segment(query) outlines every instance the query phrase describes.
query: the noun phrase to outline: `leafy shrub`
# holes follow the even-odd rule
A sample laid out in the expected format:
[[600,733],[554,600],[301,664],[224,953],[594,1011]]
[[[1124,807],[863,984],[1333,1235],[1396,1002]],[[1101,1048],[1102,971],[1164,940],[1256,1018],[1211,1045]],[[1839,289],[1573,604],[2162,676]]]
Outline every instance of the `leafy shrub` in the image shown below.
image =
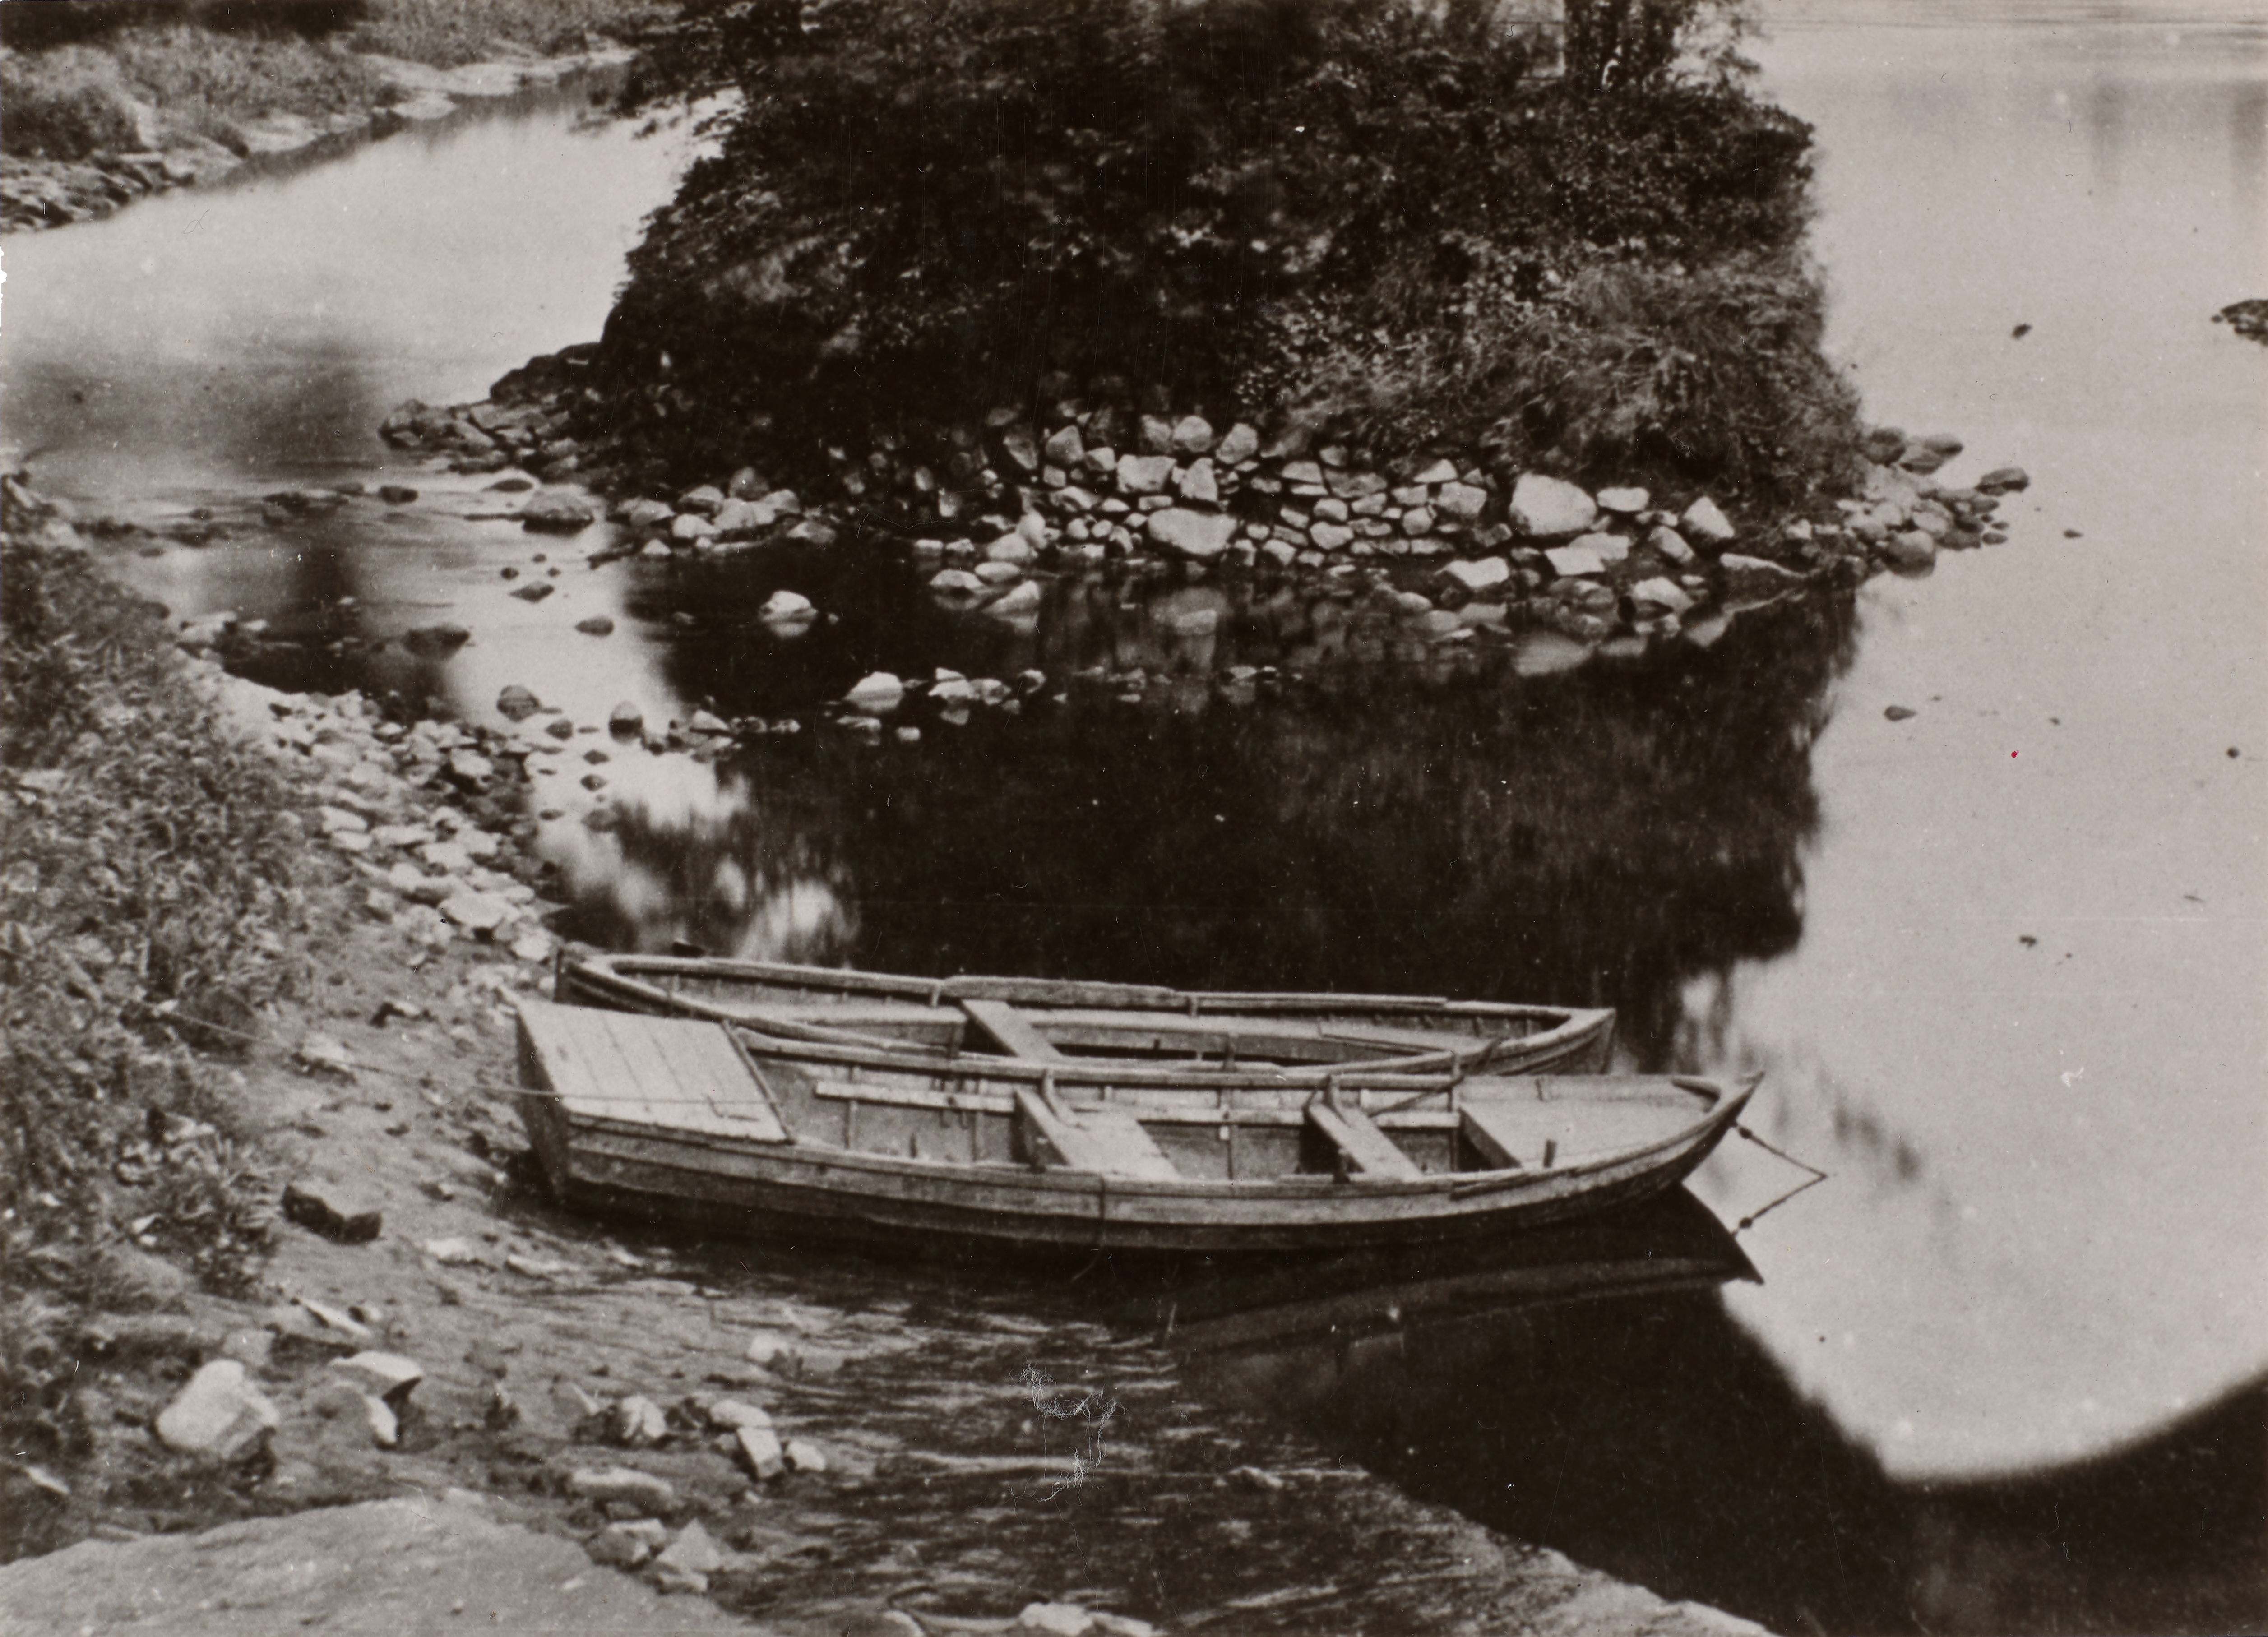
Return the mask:
[[[786,468],[906,413],[951,419],[1000,403],[1028,405],[1049,372],[1123,373],[1219,412],[1263,413],[1327,400],[1359,402],[1367,432],[1386,444],[1474,439],[1531,419],[1499,391],[1527,378],[1518,348],[1583,320],[1554,293],[1603,258],[1659,270],[1743,254],[1777,259],[1793,306],[1807,279],[1793,254],[1806,219],[1808,128],[1722,84],[1649,82],[1597,97],[1531,77],[1533,41],[1482,0],[1430,5],[1382,0],[834,0],[807,29],[779,6],[739,6],[703,16],[677,74],[728,73],[744,94],[716,156],[696,166],[638,248],[601,358],[618,428],[674,446],[688,466],[753,456]],[[1741,474],[1794,487],[1815,476],[1772,468],[1782,439],[1749,439]],[[1376,368],[1413,358],[1403,392]],[[1695,441],[1697,464],[1726,442]]]
[[661,0],[370,0],[365,18],[352,37],[358,48],[443,66],[455,66],[497,56],[500,48],[519,47],[546,54],[579,48],[586,33],[629,39],[670,18],[675,8]]
[[132,93],[114,59],[83,47],[65,47],[34,60],[11,53],[0,60],[0,151],[12,156],[77,159],[99,151],[140,147]]
[[219,1285],[239,1279],[265,1232],[270,1192],[256,1165],[256,1133],[246,1127],[225,1084],[179,1043],[166,1021],[176,1010],[222,992],[255,1001],[276,992],[284,977],[284,938],[300,911],[288,880],[297,817],[268,764],[222,739],[176,669],[161,615],[98,578],[77,548],[48,539],[47,524],[11,482],[0,525],[0,1285],[13,1292],[45,1287],[81,1301],[91,1293],[94,1252],[118,1239],[164,1251]]

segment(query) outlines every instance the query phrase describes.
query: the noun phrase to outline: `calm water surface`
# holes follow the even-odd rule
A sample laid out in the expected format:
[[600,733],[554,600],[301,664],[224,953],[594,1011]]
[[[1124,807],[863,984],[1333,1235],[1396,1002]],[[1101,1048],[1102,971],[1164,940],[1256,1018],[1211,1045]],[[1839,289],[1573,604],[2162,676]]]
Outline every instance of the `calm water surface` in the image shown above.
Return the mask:
[[[585,829],[579,763],[541,781],[542,846],[565,870],[584,936],[929,970],[1003,969],[1236,986],[1400,988],[1616,1004],[1638,1065],[1771,1072],[1758,1128],[1836,1175],[1741,1237],[1763,1281],[1425,1309],[1381,1294],[1361,1315],[1182,1345],[1185,1369],[1215,1400],[1295,1417],[1404,1486],[1674,1596],[1706,1597],[1793,1630],[2235,1627],[2257,1619],[2268,1045],[2268,356],[2206,321],[2228,301],[2268,292],[2268,31],[2233,16],[1905,11],[1888,22],[1817,6],[1780,13],[1762,55],[1771,92],[1821,130],[1819,251],[1834,295],[1833,336],[1877,418],[1968,439],[1952,480],[2013,460],[2034,474],[2010,544],[1865,588],[1851,610],[1775,609],[1661,653],[1563,673],[1550,645],[1428,657],[1375,612],[1319,598],[1162,581],[1066,583],[1021,627],[953,616],[854,563],[784,555],[684,575],[646,563],[600,570],[520,532],[475,479],[395,468],[370,430],[399,398],[465,399],[527,355],[596,335],[642,212],[664,197],[688,138],[586,123],[573,93],[9,245],[4,430],[48,488],[151,524],[210,505],[236,537],[120,564],[182,616],[234,608],[303,641],[270,680],[438,697],[475,718],[513,681],[590,723],[628,697],[658,720],[709,699],[727,714],[801,715],[867,668],[1146,672],[1146,704],[1074,685],[1072,704],[871,751],[806,732],[719,769],[609,746],[613,833]],[[422,500],[272,531],[256,522],[263,489],[350,478],[412,482]],[[1730,1223],[1796,1180],[1760,1149],[1736,1145],[1694,1187]],[[374,644],[446,614],[476,634],[446,666]],[[838,617],[801,640],[765,630],[753,610],[784,584]],[[1311,680],[1276,692],[1215,685],[1232,663],[1296,665]],[[563,571],[548,602],[510,599],[503,567]],[[571,630],[597,611],[619,622],[603,642]]]

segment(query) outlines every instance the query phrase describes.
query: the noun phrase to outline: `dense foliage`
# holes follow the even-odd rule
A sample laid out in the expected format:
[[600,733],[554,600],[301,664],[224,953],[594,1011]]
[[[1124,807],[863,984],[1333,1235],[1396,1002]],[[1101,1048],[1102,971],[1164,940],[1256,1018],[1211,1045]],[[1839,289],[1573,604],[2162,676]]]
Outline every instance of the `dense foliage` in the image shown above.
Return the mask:
[[[1658,60],[1662,34],[1627,29],[1602,85],[1537,78],[1549,43],[1483,0],[1424,7],[1386,0],[837,0],[822,7],[742,5],[700,18],[701,67],[737,81],[743,101],[637,252],[604,354],[616,410],[637,431],[705,462],[751,454],[793,464],[795,441],[854,440],[881,419],[1027,405],[1049,371],[1119,373],[1220,413],[1329,404],[1374,447],[1495,437],[1572,469],[1639,453],[1764,488],[1816,477],[1797,455],[1803,422],[1848,420],[1849,399],[1816,357],[1816,293],[1793,258],[1806,218],[1808,128],[1716,77],[1677,78]],[[1716,424],[1683,436],[1649,410],[1604,418],[1583,399],[1628,388]],[[1617,269],[1611,337],[1577,345],[1594,323],[1599,267]],[[1609,375],[1572,383],[1559,365],[1579,354]],[[1638,11],[1697,13],[1689,0]],[[1695,276],[1738,257],[1738,275]],[[1797,402],[1771,403],[1800,375]]]
[[240,1043],[284,977],[287,934],[300,915],[288,877],[298,822],[268,764],[219,735],[177,671],[161,614],[108,584],[11,480],[0,520],[0,1419],[12,1449],[49,1450],[59,1435],[53,1415],[72,1361],[52,1344],[55,1323],[75,1305],[132,1306],[158,1255],[221,1286],[243,1277],[265,1231],[272,1193],[223,1076],[185,1048],[185,1035],[225,1051]]

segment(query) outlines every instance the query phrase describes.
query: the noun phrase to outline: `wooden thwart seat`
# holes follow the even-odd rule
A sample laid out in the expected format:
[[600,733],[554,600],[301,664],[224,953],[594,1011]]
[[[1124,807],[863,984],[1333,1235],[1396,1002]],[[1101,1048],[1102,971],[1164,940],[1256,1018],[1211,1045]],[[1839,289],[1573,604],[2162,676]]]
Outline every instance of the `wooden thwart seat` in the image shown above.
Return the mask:
[[1307,1104],[1306,1119],[1345,1156],[1353,1173],[1377,1179],[1411,1179],[1423,1176],[1421,1169],[1359,1108],[1345,1102],[1335,1104],[1320,1098]]
[[1152,1180],[1174,1180],[1181,1175],[1136,1117],[1122,1109],[1092,1108],[1074,1116],[1050,1107],[1044,1096],[1026,1087],[1016,1090],[1017,1109],[1035,1155],[1045,1164],[1072,1170]]
[[1030,1021],[1006,1001],[976,998],[961,998],[956,1002],[971,1021],[1008,1053],[1018,1058],[1047,1061],[1063,1061],[1065,1057],[1035,1029]]

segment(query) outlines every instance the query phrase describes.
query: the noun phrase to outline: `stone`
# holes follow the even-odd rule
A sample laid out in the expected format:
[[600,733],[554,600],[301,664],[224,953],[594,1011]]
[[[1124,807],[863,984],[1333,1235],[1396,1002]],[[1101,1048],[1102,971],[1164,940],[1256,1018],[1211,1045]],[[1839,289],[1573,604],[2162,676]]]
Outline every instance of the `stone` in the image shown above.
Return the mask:
[[501,898],[486,893],[464,889],[452,894],[438,906],[441,914],[450,922],[476,934],[492,933],[513,917],[512,906]]
[[1592,498],[1577,485],[1536,473],[1524,473],[1516,480],[1506,515],[1515,529],[1535,539],[1568,539],[1589,530],[1598,513]]
[[383,503],[392,505],[408,505],[416,502],[419,497],[416,489],[391,483],[380,485],[376,491],[377,498]]
[[560,533],[576,533],[591,525],[597,518],[588,504],[574,493],[555,490],[540,490],[529,497],[519,514],[524,529]]
[[1210,562],[1223,555],[1236,533],[1236,520],[1225,515],[1173,507],[1151,513],[1145,520],[1145,531],[1150,542],[1162,549],[1194,561]]
[[1259,433],[1248,423],[1239,422],[1233,425],[1212,452],[1215,459],[1223,466],[1235,468],[1248,462],[1257,455],[1260,446]]
[[1210,459],[1198,459],[1191,463],[1176,480],[1176,490],[1181,498],[1196,505],[1209,506],[1216,505],[1220,498],[1215,467]]
[[1719,564],[1727,592],[1742,595],[1772,594],[1801,585],[1801,577],[1777,564],[1763,559],[1738,554],[1728,554],[1720,558]]
[[1638,582],[1631,586],[1629,594],[1634,605],[1643,613],[1682,614],[1694,606],[1694,599],[1675,581],[1666,577],[1654,577]]
[[1918,572],[1933,566],[1939,542],[1927,533],[1918,529],[1909,529],[1889,535],[1876,549],[1883,561],[1894,570],[1903,572]]
[[404,632],[401,640],[407,650],[421,657],[441,657],[463,645],[470,638],[471,631],[460,625],[445,623],[412,629]]
[[2023,468],[2007,465],[1989,471],[1977,480],[1974,486],[1981,494],[1992,495],[2023,490],[2029,488],[2031,480]]
[[1892,704],[1886,707],[1883,712],[1885,719],[1893,722],[1899,722],[1913,719],[1918,714],[1914,709],[1898,704]]
[[382,1232],[382,1212],[375,1202],[346,1185],[329,1179],[302,1178],[286,1184],[282,1198],[282,1213],[287,1220],[340,1243],[361,1243],[377,1239]]
[[522,722],[540,712],[542,707],[536,695],[521,684],[510,684],[501,690],[496,703],[497,712],[513,723]]
[[365,1350],[332,1362],[331,1369],[354,1384],[357,1390],[384,1403],[390,1410],[399,1413],[424,1375],[421,1366],[404,1355],[387,1352]]
[[980,564],[974,571],[979,579],[988,586],[1005,586],[1012,584],[1024,578],[1024,570],[1013,563],[1000,561],[987,561]]
[[817,611],[808,598],[796,592],[783,588],[773,591],[758,610],[758,618],[768,624],[815,619]]
[[861,678],[843,697],[844,703],[859,712],[878,717],[889,715],[900,707],[904,697],[904,686],[898,675],[885,672],[876,672]]
[[677,512],[694,513],[704,518],[713,518],[722,507],[727,498],[725,492],[713,485],[701,485],[681,495],[676,504]]
[[234,1359],[218,1359],[203,1365],[159,1416],[155,1428],[161,1442],[177,1452],[221,1463],[232,1463],[251,1453],[282,1424],[276,1407],[248,1381],[244,1365]]
[[1468,523],[1477,521],[1487,502],[1487,492],[1484,490],[1461,482],[1442,484],[1436,491],[1432,510],[1442,520]]
[[194,1277],[168,1262],[126,1242],[115,1242],[103,1248],[94,1257],[94,1278],[104,1306],[122,1312],[143,1312],[178,1307],[197,1287]]
[[1030,564],[1035,554],[1032,543],[1022,533],[1012,531],[995,539],[983,548],[981,556],[985,562],[1010,564],[1020,568]]
[[1602,564],[1609,568],[1618,565],[1627,558],[1631,544],[1626,537],[1602,532],[1593,532],[1580,535],[1569,542],[1570,549],[1587,549],[1594,552]]
[[578,1469],[570,1473],[568,1486],[571,1493],[602,1504],[622,1502],[657,1515],[675,1510],[678,1501],[675,1488],[667,1479],[638,1470],[616,1466],[602,1469]]
[[1603,574],[1607,566],[1593,548],[1570,545],[1545,550],[1543,555],[1556,575],[1565,578]]
[[507,594],[531,603],[545,600],[554,593],[556,587],[548,581],[537,581],[518,587]]
[[634,1395],[617,1401],[609,1411],[609,1432],[615,1442],[630,1448],[650,1447],[666,1440],[669,1430],[666,1416],[659,1405],[645,1397]]
[[1696,554],[1683,535],[1667,525],[1657,525],[1648,531],[1642,542],[1644,547],[1673,565],[1684,566],[1695,562]]
[[1090,1612],[1079,1604],[1055,1603],[1032,1603],[1020,1611],[1009,1637],[1086,1637],[1093,1623]]
[[644,720],[641,708],[633,702],[624,701],[615,706],[610,713],[608,725],[610,734],[618,739],[633,738],[642,734]]
[[1468,592],[1477,593],[1505,585],[1511,579],[1513,571],[1507,559],[1494,557],[1476,561],[1461,558],[1453,559],[1440,571],[1443,577],[1462,586]]
[[1406,536],[1415,539],[1430,535],[1436,526],[1437,519],[1435,512],[1428,506],[1416,506],[1405,510],[1398,518],[1398,527]]
[[694,734],[714,736],[729,736],[733,731],[730,725],[708,710],[695,710],[688,724],[688,731]]
[[827,1458],[818,1446],[806,1440],[790,1440],[785,1445],[784,1453],[786,1464],[794,1471],[809,1473],[825,1472],[828,1469]]
[[1036,474],[1041,467],[1040,447],[1033,430],[1027,424],[1020,421],[999,430],[998,441],[1001,453],[1019,471],[1027,476]]
[[623,501],[615,508],[614,516],[616,520],[633,531],[642,532],[666,527],[674,516],[674,509],[664,502],[649,498],[639,498]]
[[652,1553],[652,1548],[644,1541],[626,1530],[623,1525],[616,1523],[609,1525],[585,1542],[585,1549],[593,1562],[604,1567],[631,1570],[644,1562]]
[[759,501],[747,498],[728,498],[710,520],[718,538],[731,540],[748,537],[777,521],[777,513]]
[[751,1473],[759,1479],[769,1479],[777,1476],[785,1469],[784,1451],[780,1441],[771,1428],[743,1426],[733,1429],[733,1437],[738,1454]]
[[1026,579],[985,606],[983,613],[998,619],[1014,619],[1036,613],[1044,600],[1041,586],[1035,581]]
[[1651,501],[1650,492],[1643,487],[1622,486],[1603,489],[1596,495],[1596,503],[1602,510],[1621,515],[1634,515],[1647,509]]
[[578,622],[575,628],[578,633],[596,637],[603,637],[612,634],[615,628],[614,620],[602,615],[588,616]]
[[1086,455],[1085,440],[1076,423],[1061,427],[1046,440],[1042,451],[1047,464],[1069,471],[1078,467]]
[[1704,496],[1691,503],[1679,519],[1678,531],[1686,541],[1705,549],[1720,548],[1735,538],[1736,530],[1712,498]]
[[683,512],[673,518],[668,529],[669,538],[681,544],[696,544],[716,537],[718,531],[714,522],[696,513]]
[[711,1427],[732,1433],[744,1427],[768,1431],[773,1428],[773,1419],[768,1412],[758,1406],[739,1400],[726,1398],[711,1401],[706,1405],[703,1412]]
[[1168,447],[1170,453],[1183,456],[1200,456],[1209,453],[1219,441],[1214,428],[1201,416],[1190,414],[1174,424],[1171,431]]
[[1317,521],[1307,531],[1309,542],[1318,550],[1328,552],[1341,550],[1351,543],[1355,537],[1353,530],[1344,525],[1328,521]]
[[1962,453],[1965,446],[1959,437],[1946,433],[1931,433],[1923,435],[1912,440],[1912,445],[1946,459],[1950,459]]
[[1170,454],[1129,454],[1121,456],[1116,468],[1115,476],[1118,488],[1125,494],[1141,496],[1162,493],[1174,474],[1175,463]]
[[1440,458],[1410,477],[1410,484],[1426,486],[1459,481],[1459,469],[1452,461]]
[[933,595],[948,601],[967,602],[983,595],[985,590],[983,583],[972,572],[961,569],[946,569],[931,578],[927,586]]
[[657,1561],[663,1566],[674,1567],[690,1574],[707,1576],[725,1566],[725,1555],[698,1520],[688,1523],[667,1548],[659,1554]]

